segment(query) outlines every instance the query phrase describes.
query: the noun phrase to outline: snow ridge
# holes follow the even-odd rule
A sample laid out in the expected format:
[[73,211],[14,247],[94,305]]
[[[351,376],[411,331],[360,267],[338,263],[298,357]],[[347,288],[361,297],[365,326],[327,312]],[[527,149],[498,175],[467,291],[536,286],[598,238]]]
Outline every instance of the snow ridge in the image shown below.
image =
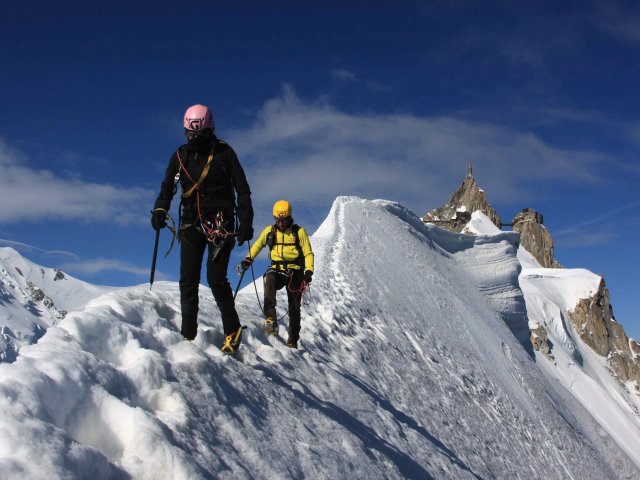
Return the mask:
[[[202,286],[199,334],[193,343],[181,340],[178,287],[176,283],[158,282],[151,293],[146,285],[111,291],[97,297],[50,328],[36,345],[24,346],[14,364],[0,364],[0,470],[3,478],[221,478],[322,478],[350,476],[360,478],[580,478],[584,479],[631,478],[640,472],[612,441],[596,441],[591,418],[565,398],[560,398],[493,307],[490,293],[485,295],[454,253],[448,253],[414,214],[397,203],[340,196],[312,239],[317,267],[311,291],[312,304],[304,308],[300,350],[289,350],[281,338],[267,337],[258,326],[262,320],[252,284],[241,291],[237,299],[238,312],[246,325],[244,343],[234,360],[218,351],[223,341],[219,317],[209,290]],[[280,292],[280,311],[286,301]]]

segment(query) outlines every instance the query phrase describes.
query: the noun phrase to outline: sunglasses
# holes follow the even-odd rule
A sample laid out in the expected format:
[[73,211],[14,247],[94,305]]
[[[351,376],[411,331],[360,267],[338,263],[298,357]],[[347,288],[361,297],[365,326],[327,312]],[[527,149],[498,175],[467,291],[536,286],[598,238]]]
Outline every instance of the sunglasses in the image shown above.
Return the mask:
[[193,139],[205,136],[205,131],[203,130],[191,130],[185,129],[185,134],[188,139]]

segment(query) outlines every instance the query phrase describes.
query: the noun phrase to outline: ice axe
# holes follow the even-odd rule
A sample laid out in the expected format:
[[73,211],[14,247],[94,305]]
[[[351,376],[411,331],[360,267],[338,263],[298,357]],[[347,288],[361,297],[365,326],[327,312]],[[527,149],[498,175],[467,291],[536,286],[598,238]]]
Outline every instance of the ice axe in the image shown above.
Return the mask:
[[240,278],[239,280],[233,296],[234,302],[236,297],[242,281],[246,270],[243,270],[241,274],[240,273]]
[[[241,284],[241,283],[246,272],[246,268],[240,272],[240,269],[238,269],[238,273],[240,276],[238,283],[233,296],[234,302]],[[249,256],[251,249],[251,245],[249,240],[247,240],[247,244],[249,251]],[[253,275],[253,267],[251,264],[252,273]],[[255,279],[254,277],[254,281],[255,283]]]
[[[150,292],[153,285],[155,273],[156,264],[159,241],[161,227],[156,232],[153,255],[150,276]],[[171,243],[167,252],[165,255],[165,259],[169,254],[174,244],[177,234],[175,223],[171,216],[163,209],[155,209],[164,211],[167,219],[171,222],[171,225],[164,224],[168,227],[172,234],[172,238]],[[152,214],[155,210],[151,212]]]
[[150,275],[150,291],[151,291],[154,280],[155,273],[156,263],[158,248],[160,232],[159,228],[156,232],[154,248],[151,268]]

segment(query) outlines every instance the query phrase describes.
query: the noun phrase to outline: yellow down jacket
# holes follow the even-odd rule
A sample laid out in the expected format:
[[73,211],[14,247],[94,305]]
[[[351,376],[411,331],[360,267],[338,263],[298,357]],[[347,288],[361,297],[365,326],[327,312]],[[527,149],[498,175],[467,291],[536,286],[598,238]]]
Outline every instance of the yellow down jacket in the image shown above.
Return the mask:
[[[299,253],[295,245],[295,237],[290,227],[283,232],[276,228],[274,245],[270,253],[270,258],[273,266],[281,270],[292,269],[300,269],[300,265],[296,263]],[[314,256],[309,239],[305,229],[299,226],[298,233],[299,244],[304,258],[304,270],[314,271]],[[267,237],[272,230],[272,226],[267,226],[261,233],[259,237],[253,245],[247,258],[254,260],[265,246],[267,246]]]

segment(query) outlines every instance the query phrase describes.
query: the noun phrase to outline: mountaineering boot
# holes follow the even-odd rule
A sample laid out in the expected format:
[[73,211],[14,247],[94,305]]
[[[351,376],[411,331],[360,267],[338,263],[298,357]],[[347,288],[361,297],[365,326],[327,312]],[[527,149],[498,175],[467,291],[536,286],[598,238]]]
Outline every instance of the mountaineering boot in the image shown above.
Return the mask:
[[265,322],[264,325],[264,329],[267,334],[272,335],[277,335],[278,333],[278,325],[277,320],[276,320],[272,317],[268,317]]
[[222,352],[227,355],[235,355],[241,343],[242,335],[242,330],[245,328],[241,326],[240,328],[231,334],[226,336],[225,341],[221,348]]
[[287,341],[287,346],[290,348],[297,349],[298,347],[297,340],[292,337],[289,337]]

